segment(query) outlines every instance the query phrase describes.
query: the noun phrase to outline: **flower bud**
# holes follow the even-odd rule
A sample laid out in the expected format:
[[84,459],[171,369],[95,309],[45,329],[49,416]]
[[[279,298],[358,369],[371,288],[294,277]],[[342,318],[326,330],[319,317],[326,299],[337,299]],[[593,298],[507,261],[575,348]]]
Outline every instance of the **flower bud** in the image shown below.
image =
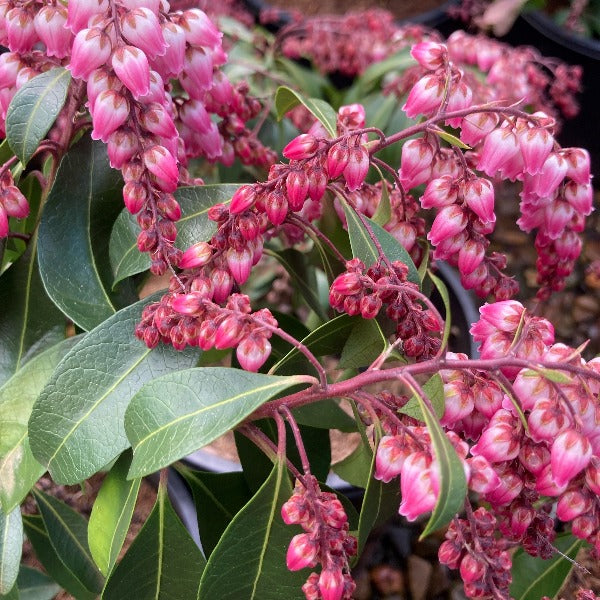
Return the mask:
[[289,143],[286,145],[282,152],[283,156],[291,160],[300,160],[308,158],[314,154],[318,147],[318,142],[314,136],[310,134],[301,134],[295,138]]

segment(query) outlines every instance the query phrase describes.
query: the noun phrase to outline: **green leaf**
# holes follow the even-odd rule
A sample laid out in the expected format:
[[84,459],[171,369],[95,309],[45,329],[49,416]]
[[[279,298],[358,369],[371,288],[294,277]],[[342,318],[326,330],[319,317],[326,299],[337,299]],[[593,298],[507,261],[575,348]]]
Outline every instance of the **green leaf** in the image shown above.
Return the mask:
[[89,590],[82,585],[72,570],[72,566],[65,565],[58,556],[51,542],[47,531],[41,516],[37,515],[23,515],[23,522],[26,534],[34,549],[36,557],[41,563],[50,576],[63,588],[66,590],[78,600],[94,600],[97,596],[97,594]]
[[434,133],[438,135],[442,139],[447,142],[451,145],[465,150],[469,150],[472,148],[460,140],[460,139],[453,135],[443,130],[439,130],[433,129]]
[[534,370],[530,369],[523,372],[521,376],[528,377],[542,377],[552,382],[556,383],[569,384],[573,384],[573,380],[565,373],[556,369],[542,368],[538,368]]
[[60,587],[49,577],[36,569],[22,565],[17,580],[17,584],[20,596],[20,600],[51,600],[60,591]]
[[285,269],[291,278],[295,289],[297,289],[307,303],[324,322],[328,319],[327,314],[319,299],[314,268],[308,264],[305,254],[295,249],[286,249],[281,251],[265,250],[265,252],[276,259]]
[[22,501],[33,485],[46,469],[36,461],[30,450],[27,427],[32,408],[35,401],[61,359],[77,342],[79,338],[69,338],[38,355],[24,366],[0,388],[0,502],[5,512],[10,511]]
[[190,367],[196,363],[199,351],[191,347],[180,353],[167,345],[161,345],[151,350],[134,336],[135,325],[140,319],[144,306],[157,299],[157,294],[120,311],[89,333],[64,357],[34,405],[29,424],[30,447],[37,460],[46,465],[56,482],[72,484],[81,481],[101,469],[129,446],[123,422],[126,407],[133,396],[147,381],[166,373]]
[[338,367],[344,369],[365,367],[371,364],[381,353],[387,347],[387,341],[378,323],[375,319],[359,319],[353,328],[343,348]]
[[[175,245],[182,250],[198,242],[209,240],[216,230],[216,223],[210,220],[207,215],[209,208],[219,203],[227,204],[239,186],[238,184],[222,184],[179,188],[175,191],[174,195],[181,207],[182,217],[177,223],[178,234]],[[137,247],[137,237],[140,231],[136,218],[124,208],[116,220],[111,234],[109,251],[111,264],[114,276],[114,285],[120,281],[130,276],[147,270],[150,266],[150,260],[147,253],[141,253]]]
[[312,97],[317,97],[322,96],[323,90],[328,84],[327,79],[315,70],[301,66],[297,61],[288,59],[284,57],[276,57],[276,63],[282,67],[297,86]]
[[290,539],[298,530],[284,524],[281,515],[281,507],[293,493],[282,462],[278,461],[269,477],[251,500],[237,515],[225,531],[220,541],[208,561],[200,585],[198,600],[282,600],[301,600],[304,596],[300,588],[308,575],[304,571],[294,572],[287,571],[285,558]]
[[317,98],[305,98],[297,92],[285,86],[280,86],[277,90],[275,97],[275,106],[279,121],[287,113],[295,107],[301,104],[305,106],[325,128],[332,138],[337,138],[337,115],[334,109],[326,102]]
[[444,305],[445,313],[444,332],[443,330],[441,346],[446,348],[451,330],[451,305],[448,290],[444,282],[430,271],[428,271],[429,277],[437,289],[442,299]]
[[205,559],[176,514],[169,501],[165,488],[160,485],[156,503],[146,522],[122,560],[117,564],[107,582],[102,595],[102,600],[130,600],[133,596],[137,600],[172,600],[193,599],[196,594],[205,563]]
[[[325,323],[314,330],[301,341],[315,356],[334,355],[338,353],[347,339],[356,323],[362,319],[350,317],[347,315],[343,314]],[[295,370],[299,361],[301,363],[307,361],[300,351],[294,347],[271,368],[271,372],[275,372],[285,367],[286,372]]]
[[397,53],[382,61],[374,63],[367,68],[357,80],[357,84],[363,93],[370,88],[383,76],[393,71],[403,71],[409,67],[414,66],[414,59],[410,56],[409,48],[405,48]]
[[343,410],[335,399],[327,399],[296,408],[292,411],[298,424],[319,428],[328,429],[335,429],[347,433],[356,431],[357,427],[356,423],[352,417]]
[[127,473],[131,460],[131,452],[125,451],[113,466],[103,482],[93,506],[88,527],[88,542],[92,556],[103,575],[107,576],[115,564],[127,535],[142,479],[127,480]]
[[[353,255],[363,261],[366,266],[370,266],[376,263],[380,258],[378,250],[373,240],[355,210],[343,201]],[[403,246],[388,232],[367,217],[363,217],[370,227],[382,248],[383,252],[390,262],[400,261],[408,266],[408,280],[418,285],[420,284],[419,274],[410,256]]]
[[203,550],[207,557],[211,554],[218,543],[223,533],[234,517],[249,500],[251,495],[244,475],[241,471],[226,473],[210,473],[198,471],[179,465],[176,469],[185,479],[192,492],[196,510],[199,516],[198,525]]
[[17,507],[7,514],[0,509],[0,594],[8,594],[15,584],[17,577],[22,553],[23,537],[23,528],[20,507]]
[[36,247],[37,235],[30,240],[28,250],[0,277],[0,349],[0,384],[4,383],[38,352],[58,342],[65,337],[65,319],[46,295],[38,270]]
[[87,542],[87,522],[80,514],[59,500],[34,488],[33,493],[35,498],[51,544],[57,556],[82,586],[92,592],[99,593],[102,588],[103,579],[91,556]]
[[[432,514],[420,537],[422,539],[435,530],[447,524],[462,509],[467,490],[466,480],[463,466],[450,441],[444,432],[436,415],[432,413],[420,394],[415,394],[418,401],[433,444],[434,456],[439,466],[439,493],[437,502]],[[439,382],[435,384],[439,390]]]
[[115,309],[103,285],[94,256],[92,245],[91,216],[95,204],[112,200],[117,201],[121,195],[121,181],[119,171],[110,168],[105,145],[100,142],[93,142],[87,135],[67,153],[63,159],[45,206],[39,230],[38,255],[41,277],[48,294],[57,306],[82,329],[89,330],[114,314]]
[[357,446],[355,450],[341,461],[332,465],[332,470],[340,477],[347,482],[357,487],[363,488],[367,488],[370,479],[373,454],[370,448],[361,443]]
[[36,76],[24,84],[15,94],[8,107],[6,118],[6,136],[12,150],[19,158],[23,165],[27,163],[55,121],[64,104],[71,79],[71,73],[63,67],[57,67]]
[[261,405],[280,392],[306,381],[303,376],[281,377],[246,372],[236,369],[213,367],[186,370],[166,375],[148,383],[135,395],[126,411],[124,427],[135,452],[128,477],[139,477],[155,471],[208,444],[237,425]]
[[[439,374],[434,374],[423,386],[423,390],[429,399],[435,411],[436,416],[439,420],[443,416],[445,409],[445,400],[443,382]],[[398,411],[424,423],[425,420],[418,397],[416,394]]]
[[555,553],[549,560],[544,560],[538,557],[533,557],[519,548],[513,557],[512,572],[512,583],[510,589],[511,598],[515,600],[537,600],[544,596],[555,598],[568,576],[573,567],[573,563],[579,550],[582,546],[583,542],[570,534],[562,534],[557,536],[553,545],[563,554]]
[[373,222],[382,227],[384,227],[390,220],[392,212],[390,198],[386,182],[382,176],[383,181],[381,199],[372,218]]
[[20,596],[19,591],[17,584],[15,584],[11,590],[6,594],[0,594],[0,600],[20,600]]
[[11,148],[7,139],[4,139],[0,145],[0,165],[2,165],[10,159],[14,154]]

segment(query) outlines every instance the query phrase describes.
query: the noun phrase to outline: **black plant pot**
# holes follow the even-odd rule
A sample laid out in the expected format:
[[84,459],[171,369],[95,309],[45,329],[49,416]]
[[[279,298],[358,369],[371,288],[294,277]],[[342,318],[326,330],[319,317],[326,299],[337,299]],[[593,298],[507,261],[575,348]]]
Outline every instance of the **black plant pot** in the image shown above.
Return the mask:
[[[521,16],[503,40],[514,45],[527,45],[534,46],[545,56],[558,58],[571,65],[580,65],[583,69],[583,92],[577,96],[582,108],[576,118],[565,120],[558,138],[561,144],[566,147],[577,146],[584,147],[591,153],[592,173],[600,173],[600,130],[597,125],[598,121],[598,98],[600,98],[600,41],[584,38],[573,34],[558,25],[547,15],[537,10]],[[594,182],[597,187],[600,182],[597,177]]]

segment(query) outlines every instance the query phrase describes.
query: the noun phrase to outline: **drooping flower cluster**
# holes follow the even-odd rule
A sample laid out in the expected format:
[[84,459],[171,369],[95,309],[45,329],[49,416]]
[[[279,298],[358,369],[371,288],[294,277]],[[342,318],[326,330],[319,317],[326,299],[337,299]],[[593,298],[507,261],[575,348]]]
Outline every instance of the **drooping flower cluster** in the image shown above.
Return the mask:
[[302,526],[304,532],[293,537],[288,548],[286,560],[288,569],[294,571],[309,567],[314,567],[321,564],[321,573],[311,573],[302,589],[307,600],[351,600],[355,585],[350,573],[348,558],[355,555],[357,551],[357,539],[347,533],[349,528],[347,516],[341,503],[334,493],[322,492],[316,479],[311,475],[304,475],[304,484],[297,480],[293,495],[282,507],[281,514],[285,523],[289,525],[296,524]]
[[380,261],[367,269],[360,259],[353,259],[346,263],[346,271],[335,279],[331,286],[329,297],[330,305],[337,310],[353,316],[359,314],[366,319],[371,319],[377,316],[384,305],[386,314],[396,325],[396,336],[403,341],[403,352],[408,356],[423,360],[434,356],[440,347],[440,340],[435,334],[439,333],[441,326],[436,316],[416,298],[415,293],[418,289],[417,284],[407,281],[408,269],[404,263],[396,261],[388,265]]

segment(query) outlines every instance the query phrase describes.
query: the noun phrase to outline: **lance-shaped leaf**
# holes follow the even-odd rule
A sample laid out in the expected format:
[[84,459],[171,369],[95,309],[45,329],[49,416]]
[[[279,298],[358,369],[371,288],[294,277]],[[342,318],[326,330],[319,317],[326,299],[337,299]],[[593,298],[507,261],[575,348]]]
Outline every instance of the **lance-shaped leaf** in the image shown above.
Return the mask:
[[447,346],[452,324],[450,297],[447,287],[444,282],[430,271],[428,273],[431,280],[437,289],[443,301],[445,312],[444,330],[442,336],[442,348]]
[[129,446],[123,422],[126,407],[133,396],[145,382],[170,372],[188,368],[196,363],[200,351],[191,347],[181,353],[162,343],[152,351],[134,336],[134,329],[145,305],[159,296],[154,296],[123,309],[89,333],[64,357],[34,405],[29,424],[30,447],[36,459],[47,466],[55,481],[72,484],[81,481],[101,469]]
[[119,555],[128,531],[142,479],[127,480],[127,473],[131,460],[131,453],[127,450],[113,466],[103,482],[93,506],[88,528],[88,541],[91,553],[101,572],[106,576],[112,569]]
[[547,560],[531,556],[519,548],[514,554],[512,568],[512,583],[510,589],[511,598],[518,600],[538,600],[543,597],[555,598],[568,576],[574,565],[574,561],[579,550],[584,542],[570,534],[561,534],[555,539],[553,546],[559,551],[554,553],[552,557]]
[[20,508],[18,507],[7,513],[0,509],[0,594],[8,594],[15,584],[18,574],[22,551],[23,537],[23,528]]
[[[366,266],[372,265],[380,259],[380,253],[369,231],[356,212],[343,201],[353,256],[363,261]],[[400,261],[408,266],[408,280],[420,286],[420,280],[418,272],[410,256],[406,250],[391,234],[367,217],[363,216],[364,221],[368,224],[374,236],[378,241],[384,254],[390,262]]]
[[[216,230],[216,223],[210,220],[207,215],[209,208],[219,203],[227,204],[240,185],[234,184],[224,184],[178,188],[174,195],[181,207],[182,217],[177,223],[178,236],[175,243],[177,247],[183,250],[200,241],[208,241]],[[135,216],[132,215],[124,208],[114,224],[110,239],[109,253],[115,284],[125,278],[147,270],[150,266],[150,259],[146,253],[141,253],[137,247],[137,239],[140,229]]]
[[199,519],[198,526],[203,550],[208,557],[217,545],[223,533],[234,517],[248,501],[251,495],[243,472],[239,471],[226,473],[212,473],[197,471],[178,465],[177,470],[185,479],[191,490]]
[[57,365],[64,355],[77,343],[78,339],[74,337],[63,341],[34,358],[24,366],[0,388],[0,503],[5,511],[11,510],[21,502],[45,469],[33,456],[30,449],[27,427],[33,405]]
[[282,462],[278,461],[269,477],[251,500],[236,516],[226,530],[207,563],[200,585],[198,600],[279,600],[300,600],[304,597],[301,587],[307,576],[306,571],[291,572],[286,569],[286,554],[289,543],[294,534],[299,533],[298,528],[285,525],[281,517],[281,506],[292,494],[291,486]]
[[179,600],[195,598],[199,583],[205,563],[205,559],[176,514],[169,501],[165,488],[160,485],[155,506],[147,520],[122,560],[117,564],[107,582],[102,595],[102,600],[124,600],[135,597],[136,600]]
[[237,369],[212,367],[185,370],[160,377],[148,383],[135,395],[126,411],[125,428],[134,451],[129,477],[140,477],[164,467],[207,444],[234,427],[255,410],[275,395],[293,386],[307,382],[307,378],[302,376],[280,377],[247,372]]
[[306,98],[297,92],[285,86],[280,86],[277,90],[275,97],[275,106],[279,120],[281,120],[285,114],[300,104],[304,105],[321,123],[333,139],[337,136],[337,115],[334,109],[325,101],[317,98]]
[[73,566],[68,566],[61,561],[50,541],[49,536],[41,516],[37,515],[24,515],[23,520],[25,532],[35,551],[36,558],[40,561],[48,573],[60,586],[66,590],[78,600],[94,600],[97,596],[97,594],[89,590],[77,579],[76,575],[72,570]]
[[49,577],[36,569],[21,565],[17,579],[17,584],[20,600],[52,600],[60,590],[60,587]]
[[[439,374],[434,374],[423,386],[423,390],[429,399],[435,411],[437,418],[441,418],[445,410],[445,400],[443,382]],[[424,423],[425,419],[421,407],[420,400],[416,394],[398,411]]]
[[92,141],[88,136],[84,136],[77,145],[72,148],[63,159],[45,206],[39,230],[38,257],[41,277],[48,294],[57,306],[82,329],[89,330],[114,314],[115,309],[105,289],[96,263],[92,246],[91,224],[94,205],[99,203],[103,205],[121,201],[121,181],[119,171],[111,169],[104,144]]
[[33,493],[52,547],[60,560],[83,587],[91,592],[98,593],[102,590],[103,579],[94,562],[89,550],[87,539],[87,521],[81,515],[59,500],[34,488]]
[[7,111],[6,120],[6,136],[12,150],[19,158],[23,165],[27,163],[53,124],[64,104],[71,79],[70,71],[62,67],[57,67],[36,76],[24,84],[17,92],[11,101]]
[[65,318],[47,296],[39,275],[36,249],[37,235],[30,240],[28,249],[0,278],[0,351],[0,385],[5,382],[39,351],[57,343],[65,336]]
[[354,451],[339,462],[332,465],[332,470],[340,477],[347,482],[357,487],[365,488],[366,489],[370,481],[372,468],[373,454],[369,446],[362,443],[356,447]]
[[378,323],[375,319],[358,319],[351,332],[343,348],[339,363],[339,367],[344,369],[366,367],[370,365],[381,353],[387,347],[387,341]]

